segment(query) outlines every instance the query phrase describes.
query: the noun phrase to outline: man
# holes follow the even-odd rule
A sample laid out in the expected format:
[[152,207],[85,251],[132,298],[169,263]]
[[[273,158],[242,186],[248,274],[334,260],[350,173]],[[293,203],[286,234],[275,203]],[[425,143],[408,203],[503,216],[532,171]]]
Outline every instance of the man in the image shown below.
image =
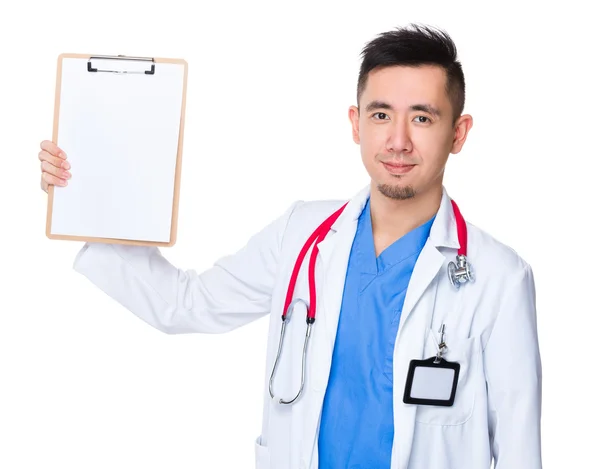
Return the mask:
[[[540,469],[541,363],[538,345],[534,282],[531,267],[512,250],[472,224],[467,224],[467,242],[458,234],[461,222],[443,185],[444,168],[450,153],[459,153],[472,126],[472,117],[463,114],[465,81],[452,39],[444,32],[415,24],[379,35],[365,47],[358,81],[357,104],[349,109],[353,140],[360,145],[361,157],[372,182],[349,201],[295,202],[284,214],[251,238],[243,250],[219,260],[206,272],[184,271],[170,264],[156,248],[87,242],[76,258],[74,268],[139,317],[165,333],[225,332],[270,314],[262,432],[256,443],[256,468],[337,468],[485,469],[494,458],[496,469]],[[438,405],[418,403],[406,398],[437,394],[437,384],[418,390],[410,362],[439,356],[452,365],[455,395],[451,405],[439,405],[448,398],[428,398]],[[293,297],[304,299],[316,320],[305,319],[301,301],[292,304],[280,355],[281,318],[290,299],[288,288],[299,253],[313,232],[334,213],[340,218],[319,231],[317,258],[310,260],[313,247],[300,265]],[[42,145],[42,189],[59,182],[66,159],[55,145],[45,140]],[[448,278],[447,267],[462,246],[477,271],[477,281],[454,286]],[[306,353],[306,376],[302,366],[307,326],[312,330]],[[315,290],[311,289],[311,262],[314,266]],[[279,355],[276,374],[270,374]]]

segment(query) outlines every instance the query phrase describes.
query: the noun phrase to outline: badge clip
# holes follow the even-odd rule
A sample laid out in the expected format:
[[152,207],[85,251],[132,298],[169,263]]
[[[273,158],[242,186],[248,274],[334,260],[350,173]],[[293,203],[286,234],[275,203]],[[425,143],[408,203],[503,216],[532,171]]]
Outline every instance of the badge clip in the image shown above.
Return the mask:
[[442,324],[439,331],[437,331],[441,333],[440,342],[438,345],[438,351],[436,357],[434,361],[436,364],[440,363],[443,357],[442,356],[446,351],[447,350],[447,346],[444,340],[445,328],[445,324]]

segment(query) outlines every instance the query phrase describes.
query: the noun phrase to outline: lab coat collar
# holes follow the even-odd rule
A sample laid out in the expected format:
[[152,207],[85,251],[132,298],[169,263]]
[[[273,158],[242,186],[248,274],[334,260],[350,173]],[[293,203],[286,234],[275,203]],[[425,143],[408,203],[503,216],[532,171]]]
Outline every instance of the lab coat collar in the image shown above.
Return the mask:
[[[442,185],[442,196],[439,208],[435,219],[431,228],[429,238],[435,247],[459,248],[459,244],[455,219],[450,197],[445,187]],[[332,226],[331,231],[336,232],[342,230],[349,225],[356,226],[357,221],[364,208],[369,197],[371,188],[369,184],[358,192],[350,201],[340,216]]]

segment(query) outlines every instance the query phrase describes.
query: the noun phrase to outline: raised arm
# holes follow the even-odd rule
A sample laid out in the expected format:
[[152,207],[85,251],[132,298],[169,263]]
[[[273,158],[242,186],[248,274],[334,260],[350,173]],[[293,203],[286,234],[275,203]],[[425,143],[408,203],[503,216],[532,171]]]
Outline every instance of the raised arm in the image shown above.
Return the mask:
[[281,243],[289,219],[294,209],[300,202],[295,202],[281,216],[250,238],[246,245],[236,253],[217,260],[212,267],[200,274],[193,270],[182,270],[171,264],[156,247],[135,246],[99,243],[86,243],[76,257],[73,268],[130,311],[157,329],[170,334],[199,332],[206,333],[221,333],[230,331],[269,313],[280,256]]

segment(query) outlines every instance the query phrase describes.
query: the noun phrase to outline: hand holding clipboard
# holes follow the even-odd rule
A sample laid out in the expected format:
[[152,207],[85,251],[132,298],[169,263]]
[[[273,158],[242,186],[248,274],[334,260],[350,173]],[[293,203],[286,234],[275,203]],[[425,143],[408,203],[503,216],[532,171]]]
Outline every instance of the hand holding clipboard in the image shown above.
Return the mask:
[[69,170],[71,167],[66,155],[56,144],[48,140],[43,140],[40,145],[41,150],[38,155],[41,162],[41,168],[42,172],[41,181],[41,186],[42,190],[48,193],[50,185],[58,185],[62,187],[66,186],[71,176]]
[[[95,56],[80,54],[61,54],[58,59],[53,137],[51,141],[42,141],[39,157],[42,162],[42,188],[49,194],[46,233],[50,239],[72,240],[153,246],[173,246],[176,240],[187,77],[187,64],[185,60],[118,56]],[[69,163],[76,167],[77,176],[63,186],[58,179],[69,179],[60,160],[60,150],[70,158]]]

